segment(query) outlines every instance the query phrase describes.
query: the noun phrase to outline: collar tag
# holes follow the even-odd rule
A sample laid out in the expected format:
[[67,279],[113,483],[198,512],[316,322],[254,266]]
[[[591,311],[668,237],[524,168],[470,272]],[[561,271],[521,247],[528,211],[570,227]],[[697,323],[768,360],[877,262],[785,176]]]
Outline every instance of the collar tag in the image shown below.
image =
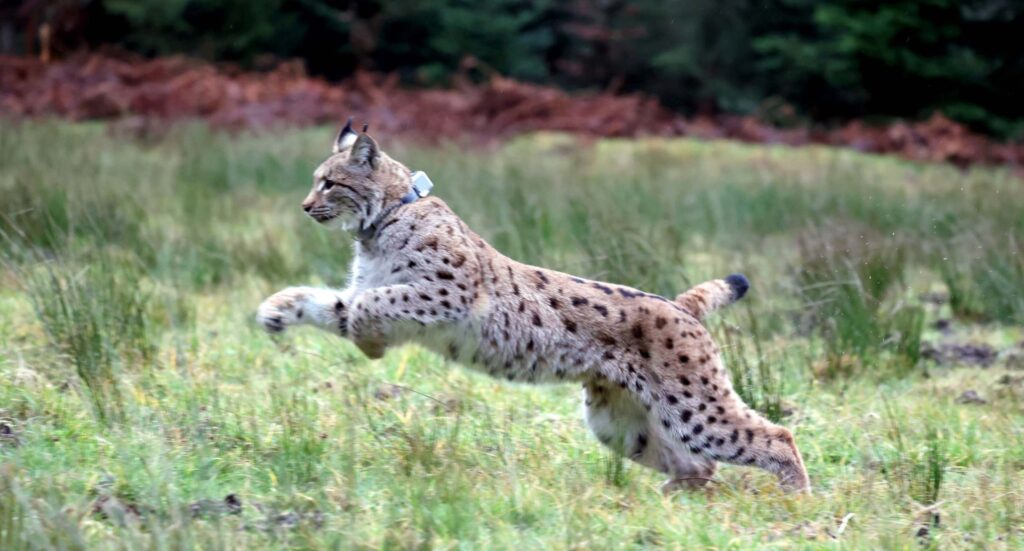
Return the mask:
[[408,203],[427,196],[430,192],[433,186],[433,184],[429,177],[423,171],[417,171],[412,174],[412,189],[407,195],[403,197],[403,202]]
[[428,196],[434,184],[423,171],[416,171],[411,175],[412,185],[412,189],[405,195],[401,199],[400,203],[394,204],[384,209],[382,213],[372,223],[365,227],[358,230],[357,236],[360,241],[367,241],[374,238],[378,229],[378,224],[395,210],[403,205],[411,203],[419,199]]

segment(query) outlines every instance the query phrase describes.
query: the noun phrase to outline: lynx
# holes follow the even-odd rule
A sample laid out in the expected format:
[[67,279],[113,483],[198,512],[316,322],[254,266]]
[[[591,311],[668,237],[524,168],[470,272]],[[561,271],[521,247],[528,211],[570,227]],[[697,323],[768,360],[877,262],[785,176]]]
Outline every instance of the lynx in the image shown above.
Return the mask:
[[700,321],[705,315],[742,297],[748,289],[748,279],[738,274],[703,283],[671,300],[625,286],[595,281],[517,262],[501,254],[475,233],[438,197],[425,197],[429,181],[388,156],[366,132],[354,132],[349,121],[336,138],[332,154],[314,171],[314,185],[301,207],[318,223],[353,235],[354,259],[347,289],[289,287],[267,298],[258,309],[258,321],[269,332],[280,332],[292,325],[309,324],[353,341],[369,358],[380,358],[387,347],[414,341],[456,362],[500,378],[527,383],[576,382],[583,386],[586,422],[602,443],[635,462],[669,475],[663,490],[701,487],[712,478],[718,462],[760,467],[776,475],[782,487],[792,491],[809,491],[809,480],[792,434],[751,410],[734,391],[717,347]]

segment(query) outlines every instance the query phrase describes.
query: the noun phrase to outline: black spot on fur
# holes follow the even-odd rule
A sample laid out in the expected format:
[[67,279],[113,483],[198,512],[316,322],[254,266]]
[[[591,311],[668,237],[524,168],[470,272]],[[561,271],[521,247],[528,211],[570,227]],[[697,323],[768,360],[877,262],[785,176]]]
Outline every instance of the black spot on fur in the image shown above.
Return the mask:
[[550,297],[549,299],[549,303],[552,308],[556,310],[560,308],[561,304],[559,300],[555,297]]
[[575,333],[577,329],[577,325],[575,321],[568,319],[563,319],[563,323],[567,331],[571,333]]
[[534,312],[532,316],[532,321],[533,325],[540,327],[544,326],[543,325],[540,317],[538,313]]
[[453,273],[448,271],[440,270],[436,272],[437,278],[441,280],[450,280],[454,279]]
[[682,421],[682,422],[687,423],[689,422],[692,416],[692,411],[687,409],[685,409],[681,411],[680,417]]
[[628,289],[622,288],[618,289],[619,294],[625,298],[637,298],[646,296],[645,292],[633,291]]
[[587,299],[583,297],[573,297],[572,296],[571,301],[572,306],[577,307],[582,305],[586,305],[588,303],[588,299]]
[[641,456],[646,447],[647,443],[647,435],[642,433],[637,436],[636,448],[632,454],[634,456]]

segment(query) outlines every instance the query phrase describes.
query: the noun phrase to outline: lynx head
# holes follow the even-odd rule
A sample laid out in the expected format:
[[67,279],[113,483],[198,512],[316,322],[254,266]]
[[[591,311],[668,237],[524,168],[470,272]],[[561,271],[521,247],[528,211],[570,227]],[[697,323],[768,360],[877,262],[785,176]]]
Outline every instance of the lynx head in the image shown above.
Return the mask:
[[301,205],[308,215],[321,224],[337,227],[349,231],[358,231],[373,224],[387,207],[399,201],[411,189],[411,175],[408,168],[387,156],[366,132],[366,125],[359,134],[351,129],[351,118],[339,133],[333,146],[332,154],[315,170],[313,188]]

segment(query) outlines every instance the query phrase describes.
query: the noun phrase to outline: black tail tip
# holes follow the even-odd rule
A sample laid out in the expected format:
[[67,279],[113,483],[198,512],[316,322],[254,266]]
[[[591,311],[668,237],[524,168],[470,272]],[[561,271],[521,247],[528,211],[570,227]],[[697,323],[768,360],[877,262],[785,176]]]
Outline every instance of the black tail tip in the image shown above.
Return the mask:
[[724,278],[731,288],[733,293],[733,300],[735,301],[741,299],[748,292],[750,285],[749,280],[743,274],[735,273],[737,274],[732,274]]

